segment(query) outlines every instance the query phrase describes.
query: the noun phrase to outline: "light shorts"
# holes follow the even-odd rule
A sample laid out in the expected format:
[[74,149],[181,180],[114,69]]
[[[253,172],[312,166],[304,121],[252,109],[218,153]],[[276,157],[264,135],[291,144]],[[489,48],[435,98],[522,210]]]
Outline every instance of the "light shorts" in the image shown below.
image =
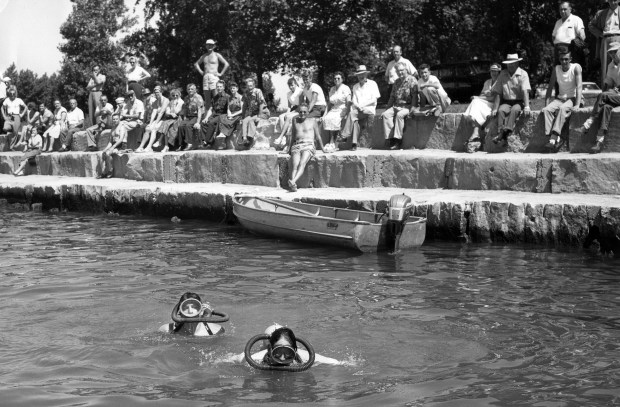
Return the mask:
[[295,155],[296,154],[300,154],[304,151],[308,151],[311,153],[311,157],[313,157],[316,153],[316,149],[314,143],[315,142],[301,142],[303,143],[294,144],[291,148],[291,156]]

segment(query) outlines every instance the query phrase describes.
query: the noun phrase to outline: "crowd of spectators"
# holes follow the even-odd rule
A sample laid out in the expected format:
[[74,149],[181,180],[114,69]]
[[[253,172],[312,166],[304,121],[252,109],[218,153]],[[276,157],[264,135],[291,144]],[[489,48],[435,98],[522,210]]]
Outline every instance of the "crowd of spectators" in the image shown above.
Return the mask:
[[[135,152],[211,149],[217,144],[225,149],[247,149],[252,147],[260,120],[269,119],[272,114],[264,95],[253,77],[245,78],[242,88],[235,82],[225,83],[221,78],[231,65],[215,49],[215,41],[210,39],[206,41],[206,51],[193,65],[202,78],[202,95],[194,83],[187,84],[185,98],[178,87],[167,89],[158,83],[151,92],[142,85],[151,76],[135,55],[127,55],[124,65],[127,92],[114,98],[114,107],[106,94],[106,77],[98,65],[93,67],[86,88],[88,95],[87,115],[77,105],[76,99],[69,99],[67,109],[61,100],[54,100],[52,111],[43,103],[23,102],[9,78],[0,79],[0,97],[2,105],[2,128],[10,137],[10,149],[28,151],[30,161],[39,152],[69,151],[77,134],[85,135],[88,151],[99,151],[99,139],[105,136],[110,141],[103,149],[104,157],[127,149],[128,134],[135,131],[141,140]],[[355,73],[357,81],[351,88],[345,84],[345,75],[341,72],[332,73],[333,85],[326,95],[311,71],[305,71],[300,78],[291,77],[288,82],[287,106],[277,119],[275,146],[292,155],[297,151],[296,144],[309,144],[309,134],[319,127],[329,134],[329,143],[319,143],[325,153],[341,148],[357,149],[361,134],[373,126],[380,92],[376,82],[371,79],[366,65],[360,65]],[[401,149],[406,120],[418,116],[433,116],[445,112],[451,101],[438,78],[432,74],[428,64],[419,65],[419,70],[403,56],[401,46],[393,46],[393,59],[387,65],[384,78],[389,85],[389,98],[386,109],[379,117],[383,123],[384,149]],[[472,129],[465,151],[474,152],[484,148],[480,130],[496,117],[497,133],[492,136],[492,143],[505,143],[514,129],[517,116],[530,114],[530,86],[528,73],[520,67],[518,54],[509,54],[503,64],[493,63],[489,66],[490,77],[479,96],[473,98],[464,115],[465,121],[471,123]],[[548,151],[557,153],[563,144],[562,129],[574,109],[581,105],[582,68],[571,59],[584,44],[585,30],[582,19],[572,14],[571,2],[559,2],[560,17],[552,33],[557,64],[550,79],[544,111]],[[598,12],[588,26],[591,33],[598,37],[604,78],[604,88],[590,119],[579,130],[587,132],[598,114],[603,118],[593,153],[603,150],[610,110],[619,104],[620,73],[618,52],[620,48],[620,27],[618,0],[608,0],[609,8]],[[299,132],[306,134],[300,142]],[[300,119],[301,105],[305,113]]]

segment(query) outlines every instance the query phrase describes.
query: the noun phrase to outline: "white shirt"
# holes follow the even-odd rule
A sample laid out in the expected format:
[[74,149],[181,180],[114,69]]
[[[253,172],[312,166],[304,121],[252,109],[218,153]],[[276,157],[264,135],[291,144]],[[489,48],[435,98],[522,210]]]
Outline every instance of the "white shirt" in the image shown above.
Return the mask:
[[148,75],[148,74],[145,69],[140,66],[136,66],[134,70],[130,72],[126,72],[126,77],[128,81],[140,81],[143,77],[144,76]]
[[327,105],[323,90],[318,84],[312,83],[309,89],[303,88],[303,93],[309,104],[311,100],[313,92],[317,94],[316,102],[315,102],[314,106],[325,106]]
[[398,74],[396,70],[396,64],[401,63],[405,64],[406,71],[411,75],[417,75],[417,70],[409,60],[403,57],[402,56],[398,62],[394,60],[390,61],[387,66],[386,71],[388,74],[388,84],[394,84],[398,78]]
[[352,99],[352,103],[368,111],[372,114],[376,114],[376,107],[377,101],[380,97],[380,93],[376,82],[370,79],[366,79],[365,85],[361,86],[359,82],[354,85],[352,91],[353,96]]
[[582,19],[579,17],[571,14],[564,22],[561,18],[556,21],[552,36],[553,36],[553,43],[556,44],[560,43],[564,44],[568,44],[577,37],[585,41],[585,28]]
[[6,98],[3,103],[3,106],[6,106],[6,113],[9,115],[20,114],[20,108],[22,105],[25,109],[27,107],[26,106],[22,99],[18,98],[16,98],[12,101],[11,102],[10,98]]
[[69,126],[74,126],[79,124],[79,122],[84,120],[84,114],[82,110],[80,108],[76,107],[75,109],[68,111],[67,112],[67,122]]
[[438,94],[443,98],[447,97],[447,94],[444,89],[439,80],[436,76],[432,75],[429,75],[429,79],[425,81],[422,77],[418,81],[419,87],[422,88],[424,84],[425,85],[430,85],[428,84],[436,85],[433,87],[437,87]]
[[607,68],[607,73],[605,78],[604,83],[608,85],[609,88],[618,87],[620,86],[620,65],[616,66],[612,61]]
[[5,82],[1,80],[0,81],[0,99],[3,99],[7,97],[7,87]]

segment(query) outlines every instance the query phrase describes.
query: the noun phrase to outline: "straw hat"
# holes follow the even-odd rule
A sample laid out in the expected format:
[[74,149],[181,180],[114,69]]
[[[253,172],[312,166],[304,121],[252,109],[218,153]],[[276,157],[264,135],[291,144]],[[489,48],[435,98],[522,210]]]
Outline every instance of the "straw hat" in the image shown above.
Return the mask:
[[503,64],[510,64],[518,62],[522,60],[524,58],[519,58],[517,53],[513,54],[509,54],[508,53],[507,58],[504,62],[503,60]]
[[366,73],[368,73],[369,72],[366,67],[365,65],[359,65],[357,71],[356,70],[355,75]]

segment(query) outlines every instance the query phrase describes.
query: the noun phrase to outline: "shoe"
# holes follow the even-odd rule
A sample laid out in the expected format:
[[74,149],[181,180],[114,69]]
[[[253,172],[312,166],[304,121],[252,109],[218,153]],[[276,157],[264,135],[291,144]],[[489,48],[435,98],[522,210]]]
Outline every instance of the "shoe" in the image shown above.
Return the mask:
[[67,150],[68,149],[64,146],[62,146],[59,150],[59,152],[66,152]]
[[152,148],[158,148],[160,145],[159,141],[156,141],[152,146]]
[[147,148],[142,151],[144,152],[153,152],[153,149],[151,148]]
[[295,183],[293,183],[289,178],[288,183],[290,191],[295,192],[297,191],[297,187]]
[[134,151],[137,153],[141,153],[144,152],[144,149],[142,148],[138,148]]
[[393,139],[386,139],[384,145],[384,149],[388,150],[392,147],[393,143]]
[[356,151],[357,149],[357,144],[352,144],[351,149],[351,151]]
[[105,175],[105,178],[111,178],[113,177],[113,173],[109,173]]
[[89,146],[88,149],[89,152],[94,152],[98,151],[97,147],[93,146]]
[[394,141],[391,147],[390,146],[390,150],[397,150],[401,149],[401,140],[399,139],[394,139]]
[[563,138],[559,138],[558,140],[552,148],[552,152],[554,153],[558,153],[564,145],[565,144],[565,140]]
[[192,144],[188,144],[182,151],[189,151],[193,149],[193,145]]
[[597,141],[595,145],[590,149],[589,153],[592,154],[597,154],[599,153],[603,150],[604,146],[603,141]]

